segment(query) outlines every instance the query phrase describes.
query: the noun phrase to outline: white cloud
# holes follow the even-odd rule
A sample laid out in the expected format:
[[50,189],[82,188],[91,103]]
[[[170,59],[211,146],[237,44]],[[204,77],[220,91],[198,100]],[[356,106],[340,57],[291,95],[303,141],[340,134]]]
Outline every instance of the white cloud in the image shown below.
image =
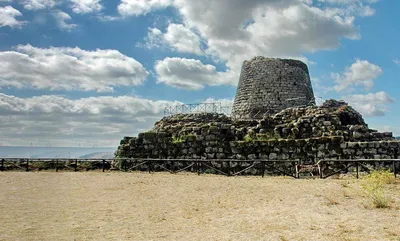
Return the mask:
[[200,37],[193,32],[185,26],[181,24],[170,24],[167,29],[166,33],[162,33],[159,29],[155,28],[149,29],[148,35],[146,39],[146,45],[148,48],[165,46],[169,46],[173,49],[179,52],[186,53],[191,53],[195,54],[200,55],[202,54]]
[[395,64],[400,66],[400,60],[398,59],[394,59],[393,61]]
[[20,27],[26,23],[23,21],[17,20],[16,17],[21,17],[22,15],[22,13],[16,9],[10,6],[6,6],[4,7],[0,7],[0,27],[8,26],[12,28],[16,27],[16,28]]
[[220,103],[222,107],[223,106],[228,107],[232,107],[233,105],[234,99],[226,99],[228,98],[218,99],[212,98],[208,98],[203,102],[206,103]]
[[323,2],[331,4],[335,4],[348,5],[358,3],[358,4],[367,3],[375,3],[379,1],[380,0],[318,0],[319,2]]
[[381,116],[385,115],[385,113],[389,111],[388,104],[396,102],[394,101],[396,100],[386,94],[388,93],[382,91],[375,93],[369,93],[364,95],[360,94],[352,95],[343,97],[348,103],[361,113],[365,117],[377,116]]
[[355,63],[353,63],[350,67],[346,68],[345,72],[341,74],[337,73],[331,73],[331,77],[335,80],[336,84],[333,88],[337,91],[342,91],[344,90],[351,91],[353,86],[363,86],[367,90],[371,89],[374,84],[374,79],[381,75],[383,71],[379,66],[373,64],[366,60],[361,60],[357,59]]
[[221,72],[217,72],[215,66],[207,64],[203,64],[201,61],[193,59],[179,58],[170,58],[168,57],[163,60],[156,62],[155,69],[158,76],[158,83],[163,83],[167,85],[179,88],[191,90],[198,90],[204,88],[205,85],[213,85],[211,86],[226,84],[230,84],[222,77],[227,73]]
[[101,3],[100,4],[101,0],[67,0],[63,1],[59,0],[20,0],[21,5],[26,9],[30,10],[34,10],[51,9],[66,2],[69,2],[71,10],[75,13],[80,14],[90,13],[93,12],[98,12],[103,9],[103,7]]
[[172,0],[121,0],[120,4],[118,6],[118,11],[121,15],[125,16],[134,15],[134,16],[145,15],[148,13],[157,9],[162,9],[167,7],[172,4]]
[[73,12],[80,14],[82,14],[94,12],[99,12],[103,7],[100,2],[102,0],[70,0],[71,2],[71,8]]
[[57,26],[61,29],[64,30],[69,31],[77,27],[77,25],[75,24],[65,22],[71,20],[73,20],[72,19],[69,14],[66,13],[60,10],[55,10],[54,12],[53,10],[53,15],[56,21]]
[[0,86],[10,86],[18,88],[28,88],[58,90],[70,90],[93,91],[103,92],[112,91],[114,86],[133,86],[142,84],[147,77],[148,73],[144,67],[134,59],[122,54],[116,50],[101,50],[89,51],[83,50],[77,47],[73,48],[60,47],[42,48],[37,48],[30,45],[19,45],[12,51],[6,51],[0,52]]
[[[170,24],[165,33],[156,28],[151,28],[145,42],[147,47],[163,47],[167,46],[178,51],[199,54],[203,53],[217,62],[226,64],[227,70],[224,74],[224,81],[215,78],[214,83],[236,84],[239,78],[241,66],[244,60],[248,60],[259,55],[271,57],[291,58],[300,59],[306,62],[312,62],[300,55],[305,52],[334,49],[338,47],[342,38],[355,39],[361,38],[354,23],[356,12],[365,7],[363,6],[321,9],[312,5],[312,1],[294,0],[283,1],[275,0],[266,1],[262,0],[249,1],[245,0],[228,0],[208,1],[186,0],[174,0],[173,5],[182,16],[182,24]],[[190,81],[168,81],[169,83],[178,82],[177,86],[200,90],[204,84],[197,84],[210,82],[203,79],[195,84]],[[158,1],[142,1],[143,6],[138,9],[147,9],[151,11]],[[204,42],[204,50],[201,49],[201,38]],[[170,2],[164,1],[163,7],[168,6]],[[136,13],[130,12],[131,16],[143,13]],[[198,33],[200,37],[193,33]]]
[[344,7],[338,8],[339,7],[331,8],[327,8],[327,9],[329,12],[341,15],[351,15],[365,17],[373,16],[374,15],[376,11],[368,5],[350,4]]
[[32,10],[38,10],[48,8],[52,8],[61,2],[58,0],[22,0],[21,3],[25,9]]
[[[119,6],[120,13],[125,16],[146,14],[151,11],[171,6],[176,8],[182,20],[182,24],[173,31],[170,27],[179,25],[172,23],[165,33],[156,28],[151,29],[147,37],[147,47],[163,47],[167,44],[176,51],[200,53],[197,47],[199,39],[204,40],[204,54],[218,62],[226,64],[230,79],[227,83],[238,82],[240,70],[243,61],[259,55],[273,57],[305,59],[302,54],[306,52],[314,52],[322,50],[331,50],[337,48],[343,38],[354,40],[361,38],[357,27],[353,24],[357,16],[372,16],[375,11],[363,1],[357,0],[350,3],[323,7],[308,0],[256,0],[252,1],[244,0],[212,0],[208,1],[186,0],[163,1],[159,0],[142,1],[132,0],[122,0]],[[186,41],[182,42],[183,38],[179,37],[193,32],[198,33],[200,38],[194,35],[190,37],[185,37]]]
[[261,0],[250,1],[242,0],[199,1],[195,0],[175,0],[174,5],[178,10],[183,20],[184,26],[197,31],[206,44],[205,54],[226,64],[230,78],[227,83],[238,82],[241,65],[244,61],[259,55],[271,57],[300,58],[302,53],[333,49],[338,48],[341,38],[356,39],[360,37],[357,29],[354,25],[355,16],[351,15],[349,11],[333,11],[329,9],[323,9],[309,5],[305,1],[297,0],[280,1],[276,0],[265,1]]
[[183,104],[177,101],[168,101],[144,99],[132,96],[122,96],[116,97],[106,96],[85,98],[73,100],[58,96],[40,96],[28,98],[21,98],[0,93],[0,116],[2,120],[2,125],[0,125],[0,136],[6,140],[11,144],[17,145],[21,145],[39,140],[43,140],[47,141],[53,145],[58,145],[75,146],[77,142],[95,144],[101,146],[117,146],[122,137],[128,135],[134,136],[141,132],[148,130],[163,116],[165,106]]

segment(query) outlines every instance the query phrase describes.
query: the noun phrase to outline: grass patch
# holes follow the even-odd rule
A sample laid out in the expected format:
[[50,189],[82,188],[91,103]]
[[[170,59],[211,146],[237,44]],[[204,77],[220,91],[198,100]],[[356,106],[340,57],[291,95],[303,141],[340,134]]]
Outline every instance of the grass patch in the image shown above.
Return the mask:
[[186,139],[182,136],[172,136],[172,144],[176,144],[185,142]]
[[390,171],[383,169],[378,170],[371,170],[370,174],[364,177],[361,184],[372,201],[374,207],[379,208],[389,208],[389,198],[385,191],[385,186],[388,184],[392,184],[396,182],[394,175]]
[[251,135],[248,134],[244,136],[244,141],[246,142],[250,142],[255,141],[255,137],[254,139]]
[[196,139],[196,136],[193,134],[188,134],[188,135],[172,136],[172,144],[177,144],[185,142],[188,138]]
[[258,133],[255,135],[248,135],[250,134],[245,135],[243,140],[246,142],[262,141],[277,140],[280,138],[279,135],[264,133],[265,134]]

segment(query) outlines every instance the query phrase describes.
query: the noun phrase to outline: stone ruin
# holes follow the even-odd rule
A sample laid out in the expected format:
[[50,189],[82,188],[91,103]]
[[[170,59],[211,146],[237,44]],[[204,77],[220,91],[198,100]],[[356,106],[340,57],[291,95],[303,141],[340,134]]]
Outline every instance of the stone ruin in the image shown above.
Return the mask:
[[309,74],[307,65],[300,61],[287,59],[277,59],[260,57],[256,57],[249,61],[244,61],[242,68],[236,96],[233,107],[232,117],[236,119],[260,119],[266,114],[270,114],[275,113],[290,107],[306,106],[315,104],[315,100]]
[[[286,60],[257,57],[252,60],[244,62],[233,110],[232,117],[217,113],[202,113],[180,114],[165,117],[155,123],[154,127],[147,132],[141,133],[136,137],[124,137],[115,153],[116,157],[133,158],[186,159],[203,159],[214,161],[221,169],[223,164],[217,162],[222,159],[249,160],[259,159],[270,160],[290,160],[297,161],[301,164],[314,164],[321,159],[398,159],[400,154],[400,142],[395,140],[391,133],[369,129],[360,113],[343,101],[327,100],[320,106],[316,106],[310,81],[307,66],[302,62],[295,60]],[[292,99],[297,98],[295,102],[284,99]],[[240,168],[245,168],[247,164],[243,164]],[[266,170],[273,173],[274,169]]]

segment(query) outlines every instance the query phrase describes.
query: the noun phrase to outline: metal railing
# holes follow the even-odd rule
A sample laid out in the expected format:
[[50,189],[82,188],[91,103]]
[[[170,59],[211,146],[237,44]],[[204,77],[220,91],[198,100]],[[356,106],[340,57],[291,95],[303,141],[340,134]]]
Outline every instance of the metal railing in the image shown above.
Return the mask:
[[202,113],[222,113],[229,116],[231,114],[232,108],[231,106],[222,106],[221,102],[216,102],[214,103],[206,103],[188,104],[184,104],[175,106],[171,106],[165,107],[164,112],[164,116],[168,116],[178,114]]

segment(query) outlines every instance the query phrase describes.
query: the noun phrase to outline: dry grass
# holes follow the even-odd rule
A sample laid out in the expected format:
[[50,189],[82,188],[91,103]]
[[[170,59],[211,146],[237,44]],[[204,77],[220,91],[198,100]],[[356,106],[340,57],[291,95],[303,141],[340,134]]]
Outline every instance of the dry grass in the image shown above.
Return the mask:
[[235,177],[208,175],[154,173],[67,173],[42,172],[38,173],[8,172],[0,174],[0,240],[400,240],[400,185],[392,184],[385,193],[391,197],[390,209],[375,209],[357,180],[321,180],[317,179],[297,180],[285,178]]
[[363,179],[362,185],[371,199],[373,203],[376,208],[388,208],[389,206],[390,197],[386,193],[386,189],[388,185],[397,183],[393,174],[387,170],[374,170]]

